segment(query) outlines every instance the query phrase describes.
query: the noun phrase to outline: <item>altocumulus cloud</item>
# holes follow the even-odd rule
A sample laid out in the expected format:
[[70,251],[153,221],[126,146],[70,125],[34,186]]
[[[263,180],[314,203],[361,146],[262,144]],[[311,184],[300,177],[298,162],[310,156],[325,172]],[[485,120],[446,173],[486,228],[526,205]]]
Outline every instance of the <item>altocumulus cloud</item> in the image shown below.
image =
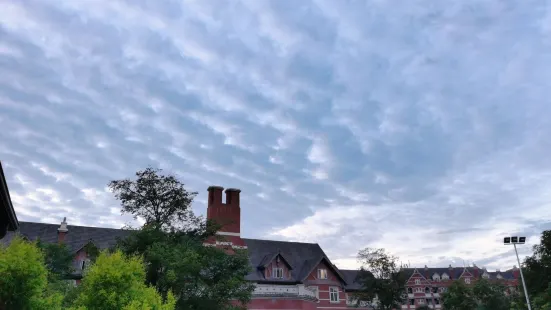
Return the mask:
[[509,233],[523,233],[534,243],[542,229],[550,229],[551,211],[551,121],[551,2],[547,1],[336,1],[122,1],[0,1],[0,157],[5,164],[13,200],[21,220],[58,223],[64,215],[74,224],[120,227],[126,220],[105,185],[110,179],[128,177],[149,164],[178,174],[191,190],[201,191],[194,206],[198,214],[205,212],[205,189],[211,183],[243,189],[243,234],[250,237],[318,242],[340,267],[356,267],[356,251],[366,246],[383,247],[415,265],[462,265],[464,260],[493,268],[506,268],[515,264],[509,249],[500,245],[500,238]]

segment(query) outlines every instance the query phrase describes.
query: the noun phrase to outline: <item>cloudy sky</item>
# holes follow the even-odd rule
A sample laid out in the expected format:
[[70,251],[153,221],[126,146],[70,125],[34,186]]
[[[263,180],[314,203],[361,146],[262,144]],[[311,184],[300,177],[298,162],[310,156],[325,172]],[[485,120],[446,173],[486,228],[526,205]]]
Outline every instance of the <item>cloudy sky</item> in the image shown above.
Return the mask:
[[0,0],[0,157],[5,168],[14,206],[20,220],[59,223],[65,215],[70,224],[119,227],[129,219],[120,215],[118,204],[105,188],[109,180],[132,177],[135,171],[151,165],[177,174],[191,190],[200,192],[193,206],[197,214],[205,214],[206,188],[210,185],[242,188],[242,233],[243,237],[318,242],[340,268],[358,267],[355,257],[361,247],[383,247],[415,266],[463,266],[463,261],[492,269],[512,267],[516,262],[510,248],[501,245],[501,238],[511,232],[526,235],[533,244],[543,229],[551,229],[551,1],[508,1],[472,0],[450,1],[283,1],[188,1]]

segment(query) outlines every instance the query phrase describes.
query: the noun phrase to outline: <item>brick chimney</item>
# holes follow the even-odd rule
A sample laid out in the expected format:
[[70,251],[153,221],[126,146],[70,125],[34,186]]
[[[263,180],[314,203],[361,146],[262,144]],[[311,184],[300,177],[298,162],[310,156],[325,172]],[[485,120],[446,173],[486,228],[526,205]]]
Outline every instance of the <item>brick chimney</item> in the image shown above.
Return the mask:
[[449,268],[449,275],[451,280],[454,280],[454,269],[450,263]]
[[63,243],[68,232],[66,218],[65,216],[63,220],[61,223],[59,228],[58,229],[58,243]]
[[[241,238],[240,233],[240,217],[241,213],[240,204],[240,194],[241,190],[233,188],[229,188],[225,190],[226,198],[225,204],[222,199],[224,188],[220,186],[210,186],[208,189],[209,194],[208,198],[207,219],[211,220],[221,226],[217,234],[224,239],[223,241],[217,240],[224,243],[220,245],[230,246],[233,248],[238,248],[245,247],[245,244]],[[212,240],[209,243],[217,242]]]

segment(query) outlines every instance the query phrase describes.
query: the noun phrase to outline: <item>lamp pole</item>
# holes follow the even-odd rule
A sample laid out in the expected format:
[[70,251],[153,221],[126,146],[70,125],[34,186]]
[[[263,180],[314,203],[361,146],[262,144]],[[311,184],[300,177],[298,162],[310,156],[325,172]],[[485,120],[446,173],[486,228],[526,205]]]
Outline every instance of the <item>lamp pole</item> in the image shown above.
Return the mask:
[[516,245],[519,244],[525,244],[526,237],[519,237],[516,236],[512,237],[505,237],[504,240],[504,244],[507,245],[511,245],[511,243],[514,247],[515,252],[518,264],[522,282],[523,287],[527,304],[528,310],[531,310],[531,307],[528,293],[527,289],[522,270],[522,266],[520,262]]

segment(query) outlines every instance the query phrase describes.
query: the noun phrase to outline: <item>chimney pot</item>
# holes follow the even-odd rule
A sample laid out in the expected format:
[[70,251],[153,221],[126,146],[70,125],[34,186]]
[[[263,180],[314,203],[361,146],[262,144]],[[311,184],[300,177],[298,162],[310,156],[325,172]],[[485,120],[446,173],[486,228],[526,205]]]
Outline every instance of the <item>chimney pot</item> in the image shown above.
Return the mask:
[[60,243],[64,242],[66,234],[67,234],[68,230],[67,225],[66,218],[65,216],[63,220],[61,223],[59,228],[58,229],[58,242]]
[[209,194],[208,199],[208,206],[217,205],[221,205],[222,203],[222,192],[224,188],[220,186],[209,186],[207,190],[208,190]]
[[240,206],[240,194],[241,190],[239,189],[233,188],[229,188],[225,190],[226,196],[226,204],[231,205],[238,207]]

